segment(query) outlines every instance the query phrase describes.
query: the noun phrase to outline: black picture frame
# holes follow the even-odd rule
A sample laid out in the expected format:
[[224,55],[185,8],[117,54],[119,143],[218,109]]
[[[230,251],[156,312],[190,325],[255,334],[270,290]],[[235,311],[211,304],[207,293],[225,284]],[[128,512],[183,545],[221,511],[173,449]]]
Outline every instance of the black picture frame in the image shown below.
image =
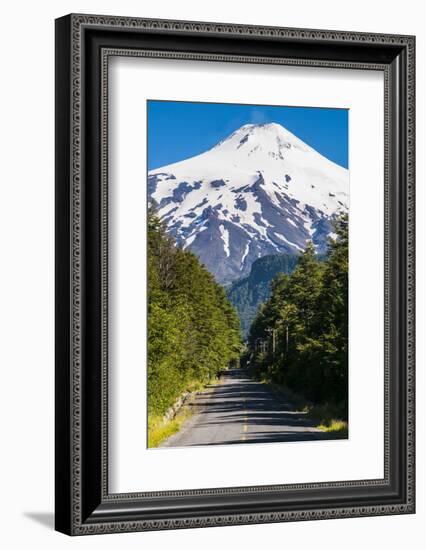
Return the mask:
[[[56,439],[56,530],[71,535],[78,535],[164,529],[415,513],[414,486],[414,300],[415,40],[413,36],[301,29],[71,14],[56,20]],[[107,462],[107,406],[108,400],[107,357],[107,168],[105,146],[108,109],[106,86],[108,55],[135,55],[135,51],[147,57],[159,57],[284,64],[383,71],[385,84],[385,183],[385,318],[385,394],[384,479],[286,485],[240,487],[147,493],[109,494]]]

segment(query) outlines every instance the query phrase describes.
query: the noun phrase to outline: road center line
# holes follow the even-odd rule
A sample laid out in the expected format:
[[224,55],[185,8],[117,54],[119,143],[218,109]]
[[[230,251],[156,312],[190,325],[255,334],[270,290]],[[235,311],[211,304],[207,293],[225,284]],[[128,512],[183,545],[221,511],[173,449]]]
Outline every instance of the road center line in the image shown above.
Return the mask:
[[[244,405],[243,414],[244,423],[243,426],[243,431],[245,434],[248,430],[248,425],[247,421],[248,421],[247,411],[246,406],[247,408],[247,402],[246,398],[243,398],[243,407]],[[244,435],[242,435],[240,440],[243,441],[247,440],[246,439],[246,436]]]

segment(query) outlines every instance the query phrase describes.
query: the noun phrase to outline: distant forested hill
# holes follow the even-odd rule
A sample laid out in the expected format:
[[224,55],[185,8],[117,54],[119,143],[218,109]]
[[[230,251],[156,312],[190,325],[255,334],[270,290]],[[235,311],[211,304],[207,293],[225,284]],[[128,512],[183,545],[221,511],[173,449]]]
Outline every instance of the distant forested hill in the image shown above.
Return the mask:
[[226,291],[229,299],[239,314],[243,336],[246,338],[251,324],[257,312],[260,303],[266,302],[270,295],[270,283],[278,273],[290,274],[295,270],[299,255],[278,254],[280,255],[267,255],[255,261],[252,265],[250,274],[246,277],[233,282]]

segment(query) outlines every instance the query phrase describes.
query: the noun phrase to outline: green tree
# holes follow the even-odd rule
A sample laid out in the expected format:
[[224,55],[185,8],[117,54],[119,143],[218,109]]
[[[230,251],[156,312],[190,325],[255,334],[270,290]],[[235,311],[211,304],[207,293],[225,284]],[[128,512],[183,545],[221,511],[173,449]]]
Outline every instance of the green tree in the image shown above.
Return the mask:
[[309,242],[292,275],[278,275],[272,283],[270,298],[259,309],[257,315],[250,328],[248,346],[252,362],[258,372],[267,374],[273,379],[287,385],[316,403],[332,402],[339,406],[344,417],[347,413],[348,311],[348,216],[340,216],[335,223],[336,239],[329,242],[329,251],[326,258],[317,258],[313,244]]
[[148,404],[149,414],[163,414],[174,402],[180,394],[197,382],[205,382],[222,370],[238,360],[241,347],[239,322],[235,311],[229,302],[224,291],[193,254],[178,247],[156,215],[155,206],[150,206],[148,213]]

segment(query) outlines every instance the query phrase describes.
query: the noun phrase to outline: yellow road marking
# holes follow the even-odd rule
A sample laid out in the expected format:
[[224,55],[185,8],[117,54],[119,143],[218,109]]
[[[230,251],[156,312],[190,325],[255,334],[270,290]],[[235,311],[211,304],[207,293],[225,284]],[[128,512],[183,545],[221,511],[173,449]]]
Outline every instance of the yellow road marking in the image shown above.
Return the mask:
[[[248,420],[247,414],[247,410],[244,410],[243,413],[244,417],[243,432],[247,433],[248,429],[247,419]],[[244,409],[245,409],[247,405],[247,400],[244,398],[243,397]],[[246,441],[246,436],[244,435],[242,435],[240,439],[242,441]]]

